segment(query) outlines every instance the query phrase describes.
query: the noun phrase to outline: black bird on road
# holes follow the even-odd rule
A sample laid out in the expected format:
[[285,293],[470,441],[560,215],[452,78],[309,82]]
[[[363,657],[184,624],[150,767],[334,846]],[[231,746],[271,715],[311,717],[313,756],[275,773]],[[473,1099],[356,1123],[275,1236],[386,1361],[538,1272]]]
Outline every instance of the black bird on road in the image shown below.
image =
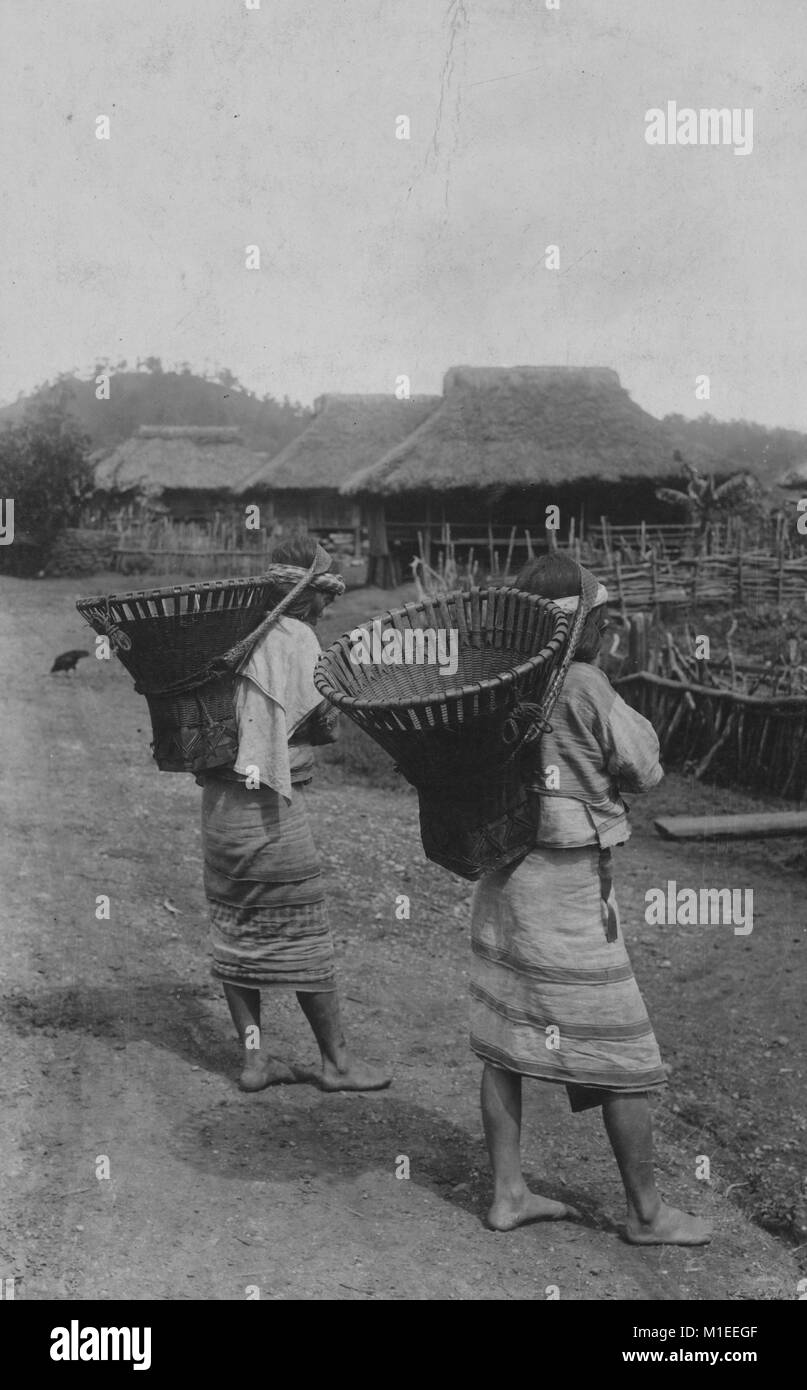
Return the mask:
[[88,657],[91,654],[85,650],[74,649],[63,653],[57,656],[51,669],[50,674],[61,671],[69,672],[75,670],[76,664],[78,660],[84,657]]

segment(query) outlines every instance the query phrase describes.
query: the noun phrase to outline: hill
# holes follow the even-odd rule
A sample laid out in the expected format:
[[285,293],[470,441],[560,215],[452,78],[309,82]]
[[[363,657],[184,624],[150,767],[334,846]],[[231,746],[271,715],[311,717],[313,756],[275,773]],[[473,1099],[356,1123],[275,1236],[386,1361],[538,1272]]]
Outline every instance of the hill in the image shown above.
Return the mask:
[[[151,358],[136,370],[122,364],[99,363],[92,379],[84,380],[74,373],[61,374],[54,382],[46,382],[29,395],[0,410],[0,425],[18,423],[27,405],[62,401],[91,439],[93,449],[108,451],[132,437],[140,425],[201,425],[238,427],[248,448],[273,456],[301,432],[310,419],[310,411],[284,397],[282,402],[267,394],[262,398],[243,387],[234,375],[225,369],[214,378],[199,376],[186,367],[163,371],[159,360]],[[95,375],[106,370],[111,375],[109,400],[96,399]]]
[[765,426],[744,420],[720,421],[708,414],[695,419],[688,419],[678,413],[665,416],[664,421],[685,457],[694,457],[699,445],[708,448],[722,463],[715,468],[716,473],[749,469],[768,485],[807,459],[807,435],[799,431]]

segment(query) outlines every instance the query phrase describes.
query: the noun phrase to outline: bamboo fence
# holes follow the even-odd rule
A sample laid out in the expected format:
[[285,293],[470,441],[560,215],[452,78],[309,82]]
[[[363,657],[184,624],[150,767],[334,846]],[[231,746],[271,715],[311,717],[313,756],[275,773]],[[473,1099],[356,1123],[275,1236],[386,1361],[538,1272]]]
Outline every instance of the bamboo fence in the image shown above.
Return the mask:
[[706,660],[699,655],[693,628],[688,624],[676,641],[672,633],[652,628],[648,615],[637,614],[627,621],[627,650],[623,657],[605,657],[608,676],[626,700],[655,726],[664,762],[703,776],[799,800],[807,793],[807,670],[804,641],[791,638],[777,657],[766,662],[743,660],[734,650],[734,635],[739,624],[733,619],[724,636],[726,650]]
[[[745,549],[743,530],[726,523],[699,537],[692,526],[615,526],[602,517],[599,528],[590,527],[583,543],[573,524],[565,541],[558,541],[553,531],[534,537],[527,528],[489,528],[471,544],[453,536],[450,524],[442,523],[438,540],[424,529],[417,532],[419,558],[426,569],[441,576],[441,588],[464,587],[487,580],[496,583],[511,581],[522,562],[545,544],[562,549],[593,569],[609,589],[613,605],[625,616],[640,611],[656,612],[663,606],[694,608],[705,605],[760,607],[773,604],[781,607],[803,602],[807,592],[807,555],[803,543],[782,525],[771,531],[768,545]],[[244,528],[243,518],[216,512],[207,522],[181,522],[166,516],[155,518],[132,509],[119,517],[120,538],[116,554],[116,567],[124,573],[184,573],[192,577],[249,575],[265,569],[269,557],[271,536],[266,526],[251,532]]]
[[639,564],[626,564],[617,555],[610,564],[596,564],[596,574],[609,590],[612,602],[623,610],[652,610],[664,605],[694,608],[708,604],[752,608],[774,605],[781,607],[804,602],[807,597],[807,556],[787,559],[782,549],[779,553],[740,550],[734,554],[700,556],[661,560],[654,553],[649,560]]
[[[693,554],[671,554],[661,534],[651,538],[650,528],[640,543],[646,546],[641,561],[626,558],[631,549],[614,544],[629,527],[613,533],[606,521],[601,534],[605,537],[605,550],[587,555],[576,541],[559,547],[591,567],[608,589],[611,602],[624,616],[637,612],[656,612],[663,607],[693,609],[707,605],[754,608],[800,604],[807,598],[807,553],[798,553],[781,534],[776,549],[743,549],[739,541],[736,551]],[[515,526],[499,547],[492,540],[479,550],[471,545],[461,561],[456,552],[463,542],[453,539],[450,526],[443,527],[439,548],[427,544],[425,535],[419,531],[416,563],[439,580],[440,590],[482,582],[512,583],[519,563],[513,564],[516,532]],[[529,558],[534,552],[532,535],[524,529],[524,543]]]
[[125,574],[145,572],[156,575],[180,573],[193,578],[211,577],[220,574],[243,576],[262,572],[268,566],[269,536],[265,527],[252,531],[245,530],[241,520],[215,513],[206,523],[175,521],[169,517],[132,519],[122,526],[115,558],[116,568]]
[[807,695],[769,697],[743,694],[727,688],[672,679],[644,671],[623,677],[614,682],[621,695],[653,724],[660,742],[662,760],[693,772],[698,779],[708,771],[710,778],[801,801],[807,793]]
[[142,573],[156,576],[179,575],[192,579],[223,577],[245,577],[265,572],[270,562],[270,552],[257,550],[203,549],[198,550],[158,548],[147,551],[135,548],[122,548],[115,552],[115,568],[125,575]]

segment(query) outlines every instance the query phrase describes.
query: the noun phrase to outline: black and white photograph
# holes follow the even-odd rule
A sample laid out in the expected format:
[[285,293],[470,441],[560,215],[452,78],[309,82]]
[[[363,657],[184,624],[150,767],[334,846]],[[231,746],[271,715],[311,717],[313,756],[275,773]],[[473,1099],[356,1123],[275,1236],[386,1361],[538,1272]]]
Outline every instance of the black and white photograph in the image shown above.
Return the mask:
[[[807,78],[807,10],[795,0],[7,0],[0,7],[2,338],[0,345],[0,943],[0,1300],[4,1324],[43,1304],[43,1368],[98,1362],[165,1373],[168,1344],[155,1342],[159,1306],[214,1302],[546,1302],[541,1329],[572,1329],[564,1304],[616,1304],[597,1326],[601,1369],[640,1362],[775,1365],[759,1335],[762,1306],[807,1300],[805,957],[807,950]],[[247,1310],[230,1310],[235,1336],[253,1325]]]

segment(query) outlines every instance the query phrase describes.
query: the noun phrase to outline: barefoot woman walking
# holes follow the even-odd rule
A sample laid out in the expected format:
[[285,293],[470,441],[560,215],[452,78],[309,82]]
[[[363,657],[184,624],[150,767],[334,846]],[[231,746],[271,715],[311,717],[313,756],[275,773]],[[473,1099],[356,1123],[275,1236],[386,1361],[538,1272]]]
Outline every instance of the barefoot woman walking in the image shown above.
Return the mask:
[[[494,1200],[487,1220],[494,1229],[507,1230],[531,1220],[556,1219],[573,1214],[569,1207],[529,1192],[522,1176],[520,1157],[522,1076],[565,1083],[573,1112],[600,1106],[627,1196],[627,1240],[647,1244],[702,1244],[710,1238],[706,1223],[663,1203],[655,1186],[649,1090],[664,1084],[665,1077],[655,1037],[622,940],[611,880],[611,847],[627,840],[631,832],[620,791],[645,792],[662,779],[658,741],[650,723],[623,702],[597,664],[608,594],[600,585],[550,721],[553,730],[542,738],[530,781],[539,799],[536,847],[518,865],[487,876],[476,888],[472,914],[471,1046],[485,1064],[481,1092],[483,1120],[494,1176]],[[529,563],[516,580],[516,588],[550,598],[568,611],[576,611],[581,590],[581,569],[561,553]]]
[[318,1083],[326,1090],[371,1090],[389,1085],[388,1076],[347,1056],[334,975],[333,947],[316,853],[304,806],[305,786],[310,782],[314,763],[313,745],[334,740],[336,713],[320,698],[312,679],[320,648],[313,627],[326,604],[343,592],[344,583],[330,573],[331,557],[313,538],[305,537],[276,546],[273,555],[271,609],[305,578],[309,581],[255,646],[235,682],[239,744],[234,768],[203,773],[202,830],[205,890],[210,906],[212,974],[221,981],[244,1052],[241,1089],[255,1091],[274,1083],[301,1079],[300,1074],[271,1055],[261,1028],[261,994],[271,996],[279,989],[293,989],[319,1044],[322,1062]]

